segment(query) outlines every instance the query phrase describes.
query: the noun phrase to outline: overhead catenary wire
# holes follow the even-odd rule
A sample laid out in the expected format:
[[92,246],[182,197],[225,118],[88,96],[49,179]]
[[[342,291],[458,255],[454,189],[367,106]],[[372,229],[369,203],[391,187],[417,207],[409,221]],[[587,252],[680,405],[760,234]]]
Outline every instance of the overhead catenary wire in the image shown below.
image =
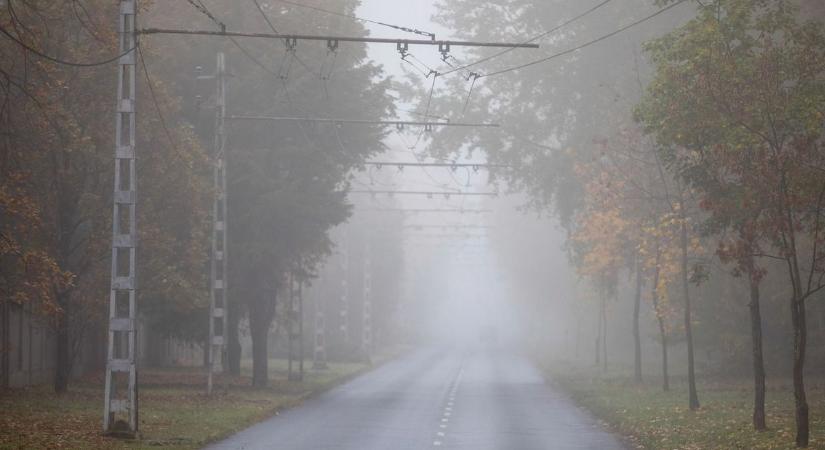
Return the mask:
[[[256,7],[256,8],[272,32],[277,34],[279,32],[263,9],[257,0],[252,0]],[[303,68],[309,72],[312,70],[296,55],[293,48],[293,59],[299,63]],[[285,40],[284,42],[288,49],[290,48],[290,44],[288,40]],[[236,46],[240,45],[236,42],[234,42]],[[233,37],[233,42],[235,41]]]
[[49,55],[27,44],[4,28],[0,26],[0,34],[2,34],[22,48],[31,53],[56,64],[75,67],[94,67],[106,65],[112,63],[136,50],[136,46],[129,49],[117,55],[100,61],[90,62],[71,61]]
[[278,31],[265,12],[258,1],[259,0],[252,0],[260,14],[263,18],[269,27],[274,33],[278,33]]
[[[434,95],[435,84],[439,76],[439,72],[436,72],[433,77],[428,97],[424,114],[425,118],[429,114],[433,97]],[[426,126],[419,133],[417,137],[415,142],[409,149],[414,151],[418,146],[424,134],[427,130]]]
[[149,73],[142,50],[139,44],[136,47],[144,76],[145,77],[152,101],[162,127],[171,147],[174,151],[176,158],[182,159],[182,156],[168,125],[159,103],[155,90],[153,86],[153,81]]
[[[259,59],[250,52],[233,36],[227,36],[232,44],[248,59],[254,64],[272,76],[280,79],[280,75],[268,67]],[[197,4],[194,0],[187,0],[187,2],[200,12],[206,16],[221,28],[221,32],[226,32],[226,25],[211,12],[201,0],[197,0]],[[307,70],[310,70],[306,64],[296,55],[294,59]],[[270,22],[267,16],[263,15],[273,32],[278,33],[278,32]]]
[[391,24],[374,20],[363,18],[353,15],[330,10],[315,6],[303,4],[287,0],[274,0],[280,3],[302,8],[309,9],[328,14],[348,18],[354,20],[386,27],[409,33],[430,37],[434,41],[436,36],[434,32],[433,33],[420,30],[403,26]]
[[655,12],[609,33],[584,43],[580,45],[555,54],[526,63],[485,74],[480,75],[480,78],[484,78],[496,76],[508,73],[525,68],[537,65],[575,52],[610,38],[621,33],[644,23],[686,2],[688,0],[679,0],[674,3],[662,8]]
[[[523,42],[525,44],[534,42],[539,39],[543,38],[585,17],[611,2],[612,0],[602,0],[602,1],[584,12],[565,21],[560,24],[529,39]],[[511,47],[498,52],[492,55],[488,56],[467,64],[452,68],[452,69],[443,73],[443,75],[448,75],[458,71],[465,70],[469,68],[496,58],[513,51],[516,47]]]
[[221,28],[221,30],[226,30],[226,25],[212,14],[205,5],[202,0],[187,0],[188,3],[202,14],[204,15]]

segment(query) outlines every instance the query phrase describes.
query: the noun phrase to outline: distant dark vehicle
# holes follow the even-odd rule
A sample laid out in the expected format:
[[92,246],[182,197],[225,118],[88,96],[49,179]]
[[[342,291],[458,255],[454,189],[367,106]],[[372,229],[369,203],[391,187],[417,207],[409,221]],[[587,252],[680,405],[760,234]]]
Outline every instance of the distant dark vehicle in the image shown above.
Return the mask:
[[479,338],[482,344],[489,346],[495,346],[498,342],[498,331],[496,327],[491,325],[487,325],[482,327],[479,334]]

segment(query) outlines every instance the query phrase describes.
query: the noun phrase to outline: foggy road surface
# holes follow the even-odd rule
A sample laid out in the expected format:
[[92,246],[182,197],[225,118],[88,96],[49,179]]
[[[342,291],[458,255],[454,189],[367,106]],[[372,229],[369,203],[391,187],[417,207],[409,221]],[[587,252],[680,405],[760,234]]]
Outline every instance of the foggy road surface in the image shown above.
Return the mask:
[[213,450],[242,449],[325,450],[416,450],[434,448],[472,450],[625,449],[618,439],[601,429],[593,419],[578,409],[563,395],[544,383],[540,373],[528,360],[512,352],[478,349],[465,351],[420,350],[394,361],[286,412],[254,426],[208,448]]

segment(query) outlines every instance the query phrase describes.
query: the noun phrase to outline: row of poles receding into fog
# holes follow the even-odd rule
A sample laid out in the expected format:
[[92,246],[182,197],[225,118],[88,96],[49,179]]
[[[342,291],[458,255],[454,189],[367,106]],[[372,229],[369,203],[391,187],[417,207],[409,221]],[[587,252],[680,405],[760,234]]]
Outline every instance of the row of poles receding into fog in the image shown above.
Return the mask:
[[[337,48],[340,42],[394,44],[403,56],[411,46],[436,46],[445,58],[453,47],[539,48],[537,44],[453,41],[394,39],[340,36],[289,35],[273,33],[228,32],[222,23],[220,31],[136,28],[137,0],[120,0],[118,24],[119,38],[116,125],[115,171],[110,306],[103,428],[108,435],[135,436],[138,430],[137,304],[136,300],[137,278],[137,227],[135,209],[138,194],[136,164],[136,54],[138,50],[138,34],[213,36],[274,39],[283,40],[293,52],[298,41],[325,41],[330,48]],[[291,122],[325,122],[337,125],[371,125],[403,127],[422,127],[426,132],[438,127],[498,127],[494,123],[454,123],[442,121],[379,121],[309,117],[277,117],[227,115],[226,68],[224,54],[218,53],[216,74],[204,78],[215,79],[216,95],[213,165],[214,198],[213,203],[210,278],[209,337],[205,350],[209,356],[207,392],[213,393],[213,375],[225,371],[227,364],[227,318],[228,314],[227,233],[230,220],[227,214],[226,175],[227,122],[245,120]],[[368,353],[372,345],[371,264],[368,258],[364,263],[364,290],[362,348]],[[301,290],[290,274],[290,315],[300,314]],[[318,359],[324,355],[324,336],[318,334],[323,318],[316,317],[315,355]],[[418,194],[432,197],[436,195],[471,195],[494,196],[496,193],[450,192],[423,192]],[[125,390],[118,387],[118,376],[127,378]],[[293,335],[298,333],[290,332],[290,349],[293,349]],[[483,165],[476,164],[469,166],[477,171]],[[452,163],[445,166],[456,168],[459,164]],[[380,192],[364,191],[372,196]],[[119,307],[125,301],[129,308]],[[400,191],[391,194],[412,194]]]

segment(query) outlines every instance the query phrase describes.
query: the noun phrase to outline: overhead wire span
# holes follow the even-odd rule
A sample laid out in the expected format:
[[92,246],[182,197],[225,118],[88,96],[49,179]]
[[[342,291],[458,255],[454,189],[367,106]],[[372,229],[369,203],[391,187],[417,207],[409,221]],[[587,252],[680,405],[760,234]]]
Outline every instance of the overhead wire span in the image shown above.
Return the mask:
[[[431,86],[424,114],[425,116],[429,115],[431,104],[434,94],[435,83],[439,76],[440,75],[436,72],[433,77]],[[424,133],[428,131],[428,127],[423,127],[419,133],[414,144],[409,149],[413,151],[417,148],[420,142],[423,137]]]
[[259,3],[258,0],[252,0],[256,7],[259,12],[269,27],[274,33],[278,33],[278,30],[276,29],[266,13],[265,12]]
[[174,138],[173,138],[165,117],[160,106],[155,90],[153,86],[153,82],[149,73],[143,54],[139,45],[137,45],[136,48],[141,64],[143,73],[147,83],[152,101],[162,127],[171,147],[174,151],[175,155],[177,159],[182,159],[182,156]]
[[0,33],[27,51],[51,62],[62,65],[76,67],[93,67],[105,65],[112,63],[127,55],[135,50],[137,46],[134,46],[127,50],[113,57],[99,61],[91,62],[83,62],[71,61],[49,55],[27,44],[4,28],[0,26]]
[[[272,76],[280,79],[280,75],[268,67],[259,59],[252,54],[233,36],[227,35],[234,46],[240,50],[242,54],[254,64]],[[187,2],[203,14],[209,18],[217,25],[220,27],[222,32],[226,32],[226,25],[214,15],[211,12],[201,0],[187,0]],[[271,23],[264,13],[265,19],[274,33],[278,32]],[[295,58],[305,69],[309,71],[308,66],[296,56]],[[253,0],[257,4],[257,1]]]
[[[565,21],[558,25],[535,36],[523,42],[525,44],[534,42],[555,32],[585,17],[611,2],[612,0],[603,0],[584,12]],[[510,47],[487,57],[482,58],[473,62],[454,68],[451,70],[444,72],[444,75],[448,75],[460,70],[464,70],[482,63],[489,61],[512,51],[515,50],[515,47]]]
[[469,104],[470,99],[474,89],[475,84],[480,77],[480,74],[472,72],[468,78],[468,82],[471,78],[472,80],[465,102],[462,110],[462,114],[465,114]]
[[435,40],[436,34],[412,28],[387,23],[359,17],[357,16],[330,10],[315,6],[303,4],[287,0],[273,0],[285,4],[297,7],[314,10],[316,11],[347,18],[354,20],[378,25],[414,34],[428,37],[433,40]]
[[[256,8],[272,32],[278,34],[279,32],[270,19],[257,0],[252,0],[256,7]],[[304,63],[295,53],[294,60],[298,62],[303,68],[309,72],[312,72],[306,63]],[[290,47],[294,50],[296,43],[292,42],[291,43],[288,39],[284,39],[284,43],[289,49]]]
[[415,60],[419,64],[426,69],[425,78],[428,78],[433,75],[438,76],[438,71],[434,69],[430,66],[425,63],[420,59],[410,52],[406,52],[402,57],[402,61],[408,56]]
[[207,17],[213,22],[218,25],[221,29],[225,31],[226,26],[223,22],[219,20],[212,14],[201,0],[187,0],[188,3],[201,13]]
[[411,115],[415,116],[422,117],[439,120],[442,121],[449,122],[449,118],[437,116],[435,115],[426,115],[426,116],[422,113],[413,110],[402,108],[395,108],[399,111],[405,112]]
[[523,64],[481,75],[481,78],[493,77],[536,65],[567,55],[595,44],[608,39],[629,29],[633,28],[650,20],[686,2],[688,0],[679,0],[651,14],[611,32],[577,46],[555,54]]

